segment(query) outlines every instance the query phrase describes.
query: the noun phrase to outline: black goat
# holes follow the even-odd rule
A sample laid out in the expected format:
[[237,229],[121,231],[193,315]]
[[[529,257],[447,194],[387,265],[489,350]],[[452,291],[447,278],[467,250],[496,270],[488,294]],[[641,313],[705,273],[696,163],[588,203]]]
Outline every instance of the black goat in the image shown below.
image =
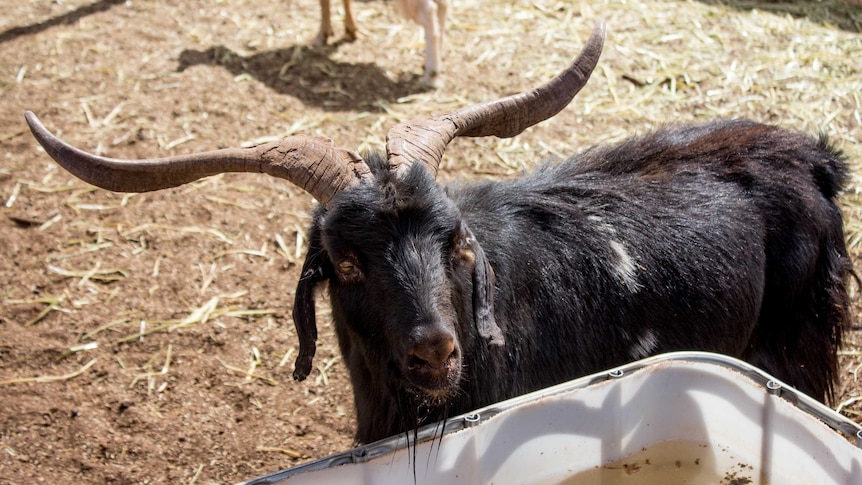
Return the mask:
[[307,377],[315,350],[314,289],[328,282],[336,331],[354,389],[359,442],[371,442],[441,418],[653,354],[676,350],[709,350],[743,358],[821,400],[831,395],[836,372],[837,351],[848,315],[846,281],[851,271],[844,243],[841,212],[834,202],[848,172],[841,155],[824,140],[748,121],[721,121],[703,125],[668,128],[609,147],[594,148],[563,161],[549,161],[533,175],[507,182],[492,182],[446,189],[435,183],[435,172],[446,144],[456,136],[512,136],[561,110],[586,82],[601,52],[603,30],[599,26],[571,67],[550,83],[528,93],[464,109],[436,119],[415,121],[392,128],[387,141],[387,155],[369,155],[365,160],[316,137],[295,137],[259,147],[139,162],[118,161],[85,154],[57,140],[28,112],[30,127],[51,156],[81,178],[114,191],[142,191],[174,186],[217,172],[261,171],[288,179],[312,193],[321,202],[310,231],[308,254],[297,289],[294,317],[301,343],[294,378]]
[[[317,211],[294,312],[297,323],[313,321],[312,287],[328,281],[337,335],[353,385],[361,443],[399,433],[418,418],[441,419],[445,412],[458,413],[650,355],[675,350],[707,350],[743,358],[817,398],[825,397],[836,374],[836,353],[846,312],[845,278],[849,267],[844,244],[841,213],[833,201],[847,171],[839,155],[822,140],[749,121],[726,121],[697,126],[667,129],[608,148],[596,148],[559,163],[550,163],[528,177],[509,182],[487,183],[444,191],[420,164],[403,177],[392,177],[382,157],[367,157],[377,182],[340,194],[327,209]],[[506,345],[489,345],[479,334],[475,321],[492,308]],[[490,274],[496,275],[491,299]]]

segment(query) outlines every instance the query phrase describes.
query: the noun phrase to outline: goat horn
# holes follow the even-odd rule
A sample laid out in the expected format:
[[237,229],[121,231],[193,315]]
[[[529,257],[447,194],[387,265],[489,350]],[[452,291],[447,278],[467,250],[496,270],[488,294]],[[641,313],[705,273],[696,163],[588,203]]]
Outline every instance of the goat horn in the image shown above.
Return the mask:
[[530,91],[489,102],[473,105],[436,118],[409,121],[394,126],[387,135],[387,152],[390,171],[404,171],[415,161],[422,161],[435,175],[447,144],[457,136],[479,137],[492,135],[502,138],[517,136],[527,128],[553,116],[567,106],[588,80],[600,57],[603,47],[605,32],[604,20],[599,20],[581,52],[568,68],[547,83]]
[[25,117],[34,136],[52,158],[78,178],[99,187],[118,192],[144,192],[179,186],[208,176],[226,172],[259,172],[285,179],[308,192],[325,207],[337,193],[370,176],[370,170],[361,158],[353,152],[335,147],[330,139],[308,135],[296,135],[274,142],[247,148],[231,148],[201,153],[152,159],[130,160],[113,159],[90,154],[65,143],[48,131],[32,112],[26,111]]

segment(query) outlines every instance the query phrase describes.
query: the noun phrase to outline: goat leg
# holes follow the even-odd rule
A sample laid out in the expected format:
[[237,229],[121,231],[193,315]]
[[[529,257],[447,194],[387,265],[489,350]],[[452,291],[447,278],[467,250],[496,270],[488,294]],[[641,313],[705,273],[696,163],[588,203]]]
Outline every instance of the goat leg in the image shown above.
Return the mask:
[[[330,0],[320,0],[321,14],[321,24],[320,29],[313,42],[313,46],[325,46],[328,42],[328,38],[334,35],[334,31],[331,22],[331,15]],[[349,41],[353,41],[357,38],[358,30],[352,10],[352,0],[343,0],[343,4],[345,13],[344,23],[345,27],[345,33],[344,38]]]
[[357,39],[358,29],[353,15],[352,8],[352,0],[343,0],[343,4],[345,15],[344,21],[345,31],[345,39],[351,41]]
[[441,2],[442,8],[433,0],[426,0],[420,3],[416,17],[417,21],[422,25],[424,30],[426,47],[424,73],[421,80],[422,84],[433,87],[439,87],[440,81],[438,76],[442,69],[442,56],[441,47],[446,11],[445,2]]
[[313,45],[320,46],[326,45],[328,38],[334,34],[331,23],[331,19],[330,0],[320,0],[321,16],[321,25],[318,33],[313,42]]

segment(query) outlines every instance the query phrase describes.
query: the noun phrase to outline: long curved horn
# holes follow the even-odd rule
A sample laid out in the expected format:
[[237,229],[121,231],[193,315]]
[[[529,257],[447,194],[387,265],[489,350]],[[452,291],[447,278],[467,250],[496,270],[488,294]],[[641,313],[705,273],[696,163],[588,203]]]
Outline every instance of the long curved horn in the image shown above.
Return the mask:
[[309,193],[325,207],[337,193],[371,176],[370,170],[361,158],[353,152],[335,147],[330,139],[308,135],[296,135],[274,142],[248,148],[231,148],[201,153],[152,159],[124,160],[96,156],[72,147],[50,133],[32,112],[26,111],[25,117],[33,135],[51,157],[75,176],[96,186],[118,192],[144,192],[179,186],[208,176],[226,172],[260,172],[288,180]]
[[566,69],[549,82],[530,91],[489,102],[473,105],[436,118],[406,121],[393,127],[387,135],[387,149],[389,168],[393,171],[402,171],[415,161],[422,161],[435,175],[447,144],[457,136],[481,137],[493,135],[502,138],[512,137],[521,133],[527,128],[553,116],[567,106],[588,80],[601,55],[605,36],[605,24],[601,19],[596,25],[581,52]]

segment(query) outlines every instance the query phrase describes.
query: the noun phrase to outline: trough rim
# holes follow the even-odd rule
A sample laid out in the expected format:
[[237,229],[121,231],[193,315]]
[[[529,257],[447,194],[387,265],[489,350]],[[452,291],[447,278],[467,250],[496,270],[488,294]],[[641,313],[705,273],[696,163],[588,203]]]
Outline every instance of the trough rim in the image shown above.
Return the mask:
[[431,440],[440,440],[445,436],[483,423],[502,413],[534,401],[630,376],[636,372],[670,363],[692,363],[713,365],[738,373],[751,380],[766,393],[778,396],[802,412],[811,416],[855,444],[857,448],[862,449],[862,427],[846,417],[757,367],[733,357],[721,354],[699,351],[679,351],[661,354],[542,389],[447,419],[444,424],[440,422],[425,425],[416,431],[390,437],[365,445],[243,482],[236,485],[268,485],[277,483],[295,475],[348,464],[359,464],[402,449],[413,447]]

